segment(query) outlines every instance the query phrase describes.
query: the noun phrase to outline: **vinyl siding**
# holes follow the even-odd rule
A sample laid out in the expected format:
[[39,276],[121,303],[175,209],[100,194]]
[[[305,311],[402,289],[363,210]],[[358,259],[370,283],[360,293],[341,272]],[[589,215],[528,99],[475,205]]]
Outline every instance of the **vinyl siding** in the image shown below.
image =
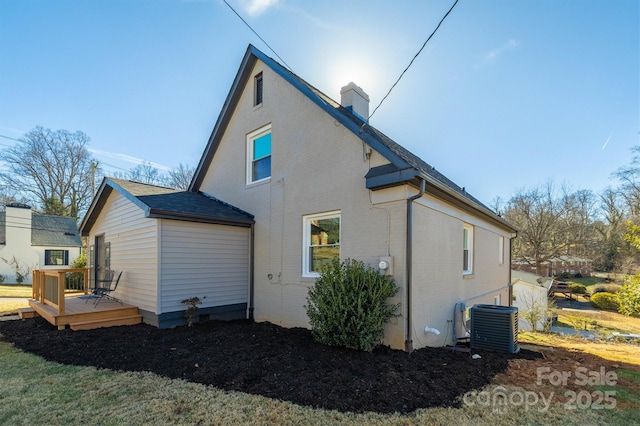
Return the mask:
[[184,222],[172,220],[161,220],[161,290],[160,313],[172,312],[186,309],[180,301],[192,297],[199,297],[202,302],[199,308],[214,307],[248,302],[250,229],[239,227]]
[[158,278],[157,273],[157,223],[156,219],[145,218],[143,210],[115,191],[113,190],[91,230],[88,244],[93,246],[96,235],[104,234],[105,242],[111,242],[111,268],[117,271],[124,271],[114,296],[126,303],[131,304],[150,312],[157,313],[156,304]]

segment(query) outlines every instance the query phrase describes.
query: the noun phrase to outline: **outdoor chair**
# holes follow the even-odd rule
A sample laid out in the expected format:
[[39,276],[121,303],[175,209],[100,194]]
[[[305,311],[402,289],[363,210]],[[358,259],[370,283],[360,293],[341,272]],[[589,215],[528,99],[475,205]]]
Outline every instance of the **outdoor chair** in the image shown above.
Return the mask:
[[[115,280],[115,284],[112,285],[113,279],[105,285],[99,287],[97,286],[94,290],[94,295],[97,296],[95,301],[94,306],[97,306],[100,301],[104,299],[112,301],[116,301],[122,304],[122,301],[112,296],[111,297],[111,293],[116,290],[122,274],[122,271],[120,271]],[[115,273],[111,274],[115,276]]]
[[110,288],[112,282],[113,282],[115,271],[110,269],[105,271],[99,271],[101,272],[97,278],[94,286],[87,289],[88,291],[86,295],[80,297],[80,299],[84,299],[86,304],[90,299],[96,301],[102,296],[97,292],[102,289]]

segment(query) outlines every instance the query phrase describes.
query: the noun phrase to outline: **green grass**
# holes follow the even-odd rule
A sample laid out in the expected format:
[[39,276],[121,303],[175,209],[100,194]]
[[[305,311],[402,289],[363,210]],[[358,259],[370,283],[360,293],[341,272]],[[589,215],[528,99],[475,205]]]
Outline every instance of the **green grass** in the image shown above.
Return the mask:
[[0,287],[0,297],[31,297],[32,293],[32,287],[29,285],[6,284],[2,284]]
[[[596,424],[633,424],[637,418],[625,411],[614,418],[603,410],[565,410],[562,405],[553,404],[547,412],[541,407],[506,406],[503,411],[497,411],[491,406],[468,406],[458,409],[424,409],[410,415],[382,415],[373,413],[357,414],[301,407],[294,404],[242,393],[221,391],[213,387],[159,377],[150,373],[123,373],[86,367],[66,366],[46,361],[34,355],[21,352],[5,342],[0,342],[0,404],[0,424],[23,425],[43,424],[52,425],[82,424],[103,425],[189,425],[196,424],[217,425],[221,424],[248,425],[323,425],[327,424],[366,425],[488,425],[495,426],[519,424],[577,425]],[[496,388],[488,388],[486,392],[496,392]],[[514,388],[506,392],[519,392]]]
[[601,284],[607,284],[611,282],[607,282],[605,278],[595,277],[591,276],[593,277],[579,278],[571,278],[567,280],[566,281],[566,282],[571,283],[576,283],[581,284],[587,287],[587,288],[594,285]]
[[[614,388],[615,392],[616,410],[603,410],[608,422],[612,424],[640,424],[640,412],[635,408],[628,408],[629,405],[635,406],[640,399],[640,372],[622,369],[616,370],[619,385]],[[595,388],[602,391],[610,390],[612,388],[604,386]],[[629,382],[628,386],[620,386],[622,381]]]

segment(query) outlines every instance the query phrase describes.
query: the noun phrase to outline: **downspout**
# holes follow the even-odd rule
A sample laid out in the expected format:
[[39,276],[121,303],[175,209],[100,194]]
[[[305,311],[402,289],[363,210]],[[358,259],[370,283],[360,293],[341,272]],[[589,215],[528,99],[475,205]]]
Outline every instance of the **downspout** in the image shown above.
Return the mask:
[[250,254],[249,265],[249,289],[248,312],[248,318],[250,321],[254,321],[254,231],[255,223],[252,223],[250,229]]
[[412,316],[411,307],[412,301],[411,299],[412,269],[412,207],[413,201],[422,197],[426,189],[426,182],[423,178],[419,178],[421,182],[419,193],[407,199],[407,210],[406,233],[406,272],[407,276],[406,283],[406,299],[407,307],[406,330],[405,349],[408,353],[413,351],[412,332]]
[[509,271],[508,294],[509,302],[507,306],[513,306],[512,301],[513,303],[513,298],[512,275],[512,267],[511,269],[512,261],[512,250],[513,240],[517,237],[517,233],[513,233],[509,240],[510,244],[509,257],[508,263]]

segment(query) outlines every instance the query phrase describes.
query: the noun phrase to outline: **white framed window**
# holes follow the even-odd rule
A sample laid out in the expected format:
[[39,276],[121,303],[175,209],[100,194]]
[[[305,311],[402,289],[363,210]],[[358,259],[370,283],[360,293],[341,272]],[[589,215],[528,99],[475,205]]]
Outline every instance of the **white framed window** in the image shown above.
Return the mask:
[[306,277],[317,277],[322,267],[330,262],[334,259],[340,259],[340,226],[341,214],[339,210],[325,213],[303,216],[303,250],[302,257],[303,261],[302,270],[302,275]]
[[505,240],[504,236],[500,236],[499,238],[498,255],[498,261],[499,265],[503,265],[504,263],[504,246]]
[[473,246],[474,230],[473,226],[468,224],[464,224],[463,229],[463,274],[468,275],[473,274]]
[[270,124],[247,135],[247,184],[251,184],[257,182],[269,179],[271,176],[271,151],[272,147],[271,126]]
[[494,305],[499,306],[501,305],[501,296],[499,293],[498,295],[494,297]]

